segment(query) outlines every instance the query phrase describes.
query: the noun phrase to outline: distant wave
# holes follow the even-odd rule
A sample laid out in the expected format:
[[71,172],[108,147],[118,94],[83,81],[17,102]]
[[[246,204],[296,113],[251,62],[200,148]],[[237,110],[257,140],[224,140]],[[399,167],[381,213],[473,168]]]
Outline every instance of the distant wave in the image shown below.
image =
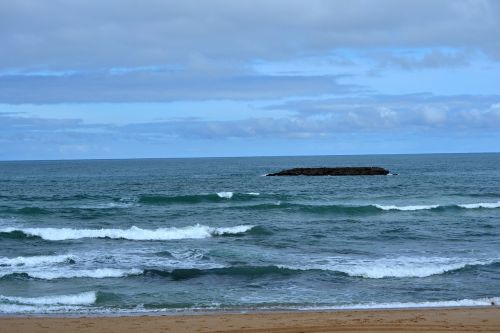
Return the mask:
[[489,209],[500,208],[500,201],[496,202],[490,203],[479,203],[463,204],[441,205],[437,204],[429,205],[411,205],[407,206],[385,205],[379,205],[377,204],[373,206],[383,210],[395,210],[406,211],[423,210],[438,209],[436,208],[447,209],[459,208],[468,209],[475,209],[484,208]]
[[138,197],[138,202],[144,204],[158,205],[167,204],[193,204],[205,202],[223,202],[231,198],[234,201],[244,201],[251,200],[261,194],[257,192],[237,193],[228,191],[216,192],[218,193],[208,194],[178,195],[174,195],[170,196],[166,195],[142,195]]
[[198,239],[224,235],[241,234],[251,230],[255,226],[249,225],[242,225],[231,227],[213,227],[197,224],[193,226],[181,227],[160,228],[152,230],[148,229],[144,229],[134,226],[128,229],[83,229],[61,228],[4,228],[0,229],[0,233],[9,234],[18,237],[23,235],[30,237],[39,237],[46,240],[56,241],[86,238],[106,238],[136,240],[165,240],[188,239]]
[[0,266],[34,266],[50,264],[61,263],[68,262],[74,258],[72,255],[47,255],[45,256],[29,256],[25,257],[21,256],[12,258],[0,257]]
[[440,205],[412,205],[406,206],[386,205],[380,205],[376,204],[372,206],[374,206],[379,209],[384,210],[393,210],[408,211],[423,210],[427,210],[434,209],[440,207]]
[[459,207],[469,209],[487,208],[491,209],[496,208],[500,208],[500,201],[499,201],[495,203],[480,203],[464,204],[458,205]]
[[120,209],[132,207],[134,205],[133,203],[123,202],[110,202],[106,203],[97,203],[93,204],[81,205],[74,208],[83,209]]
[[45,296],[35,297],[20,297],[8,296],[0,295],[0,302],[7,302],[19,304],[32,305],[89,305],[95,303],[97,298],[96,293],[97,292],[91,291],[90,292],[78,293],[80,294],[60,295]]
[[57,270],[49,269],[29,271],[9,272],[3,275],[0,273],[0,278],[17,277],[34,278],[48,280],[78,278],[92,278],[96,279],[109,278],[118,278],[127,276],[144,274],[142,269],[126,269],[104,268],[99,268],[97,269],[82,269],[78,270],[60,269]]
[[285,202],[278,201],[273,203],[261,203],[253,205],[246,205],[230,207],[233,209],[256,210],[281,210],[286,209],[318,214],[336,213],[343,214],[364,214],[381,213],[385,211],[400,211],[443,210],[470,209],[489,209],[500,208],[500,202],[490,203],[455,204],[449,205],[432,204],[428,205],[384,205],[378,204],[356,205],[351,205],[335,204],[331,205],[311,204],[305,204]]

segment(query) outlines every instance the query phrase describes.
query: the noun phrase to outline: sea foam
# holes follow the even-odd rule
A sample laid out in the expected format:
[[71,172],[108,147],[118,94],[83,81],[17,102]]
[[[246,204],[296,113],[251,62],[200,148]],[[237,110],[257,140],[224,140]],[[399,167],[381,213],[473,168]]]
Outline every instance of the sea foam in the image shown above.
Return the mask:
[[96,292],[92,291],[77,294],[63,295],[58,295],[35,297],[22,297],[6,296],[0,295],[0,302],[5,302],[6,301],[12,303],[28,305],[89,305],[95,303],[96,299]]
[[37,236],[47,240],[55,241],[86,238],[106,238],[136,240],[165,240],[188,239],[199,239],[228,234],[237,234],[246,232],[252,229],[254,225],[242,225],[231,227],[225,227],[219,228],[197,224],[193,226],[181,227],[160,228],[152,230],[148,229],[144,229],[134,226],[128,229],[83,229],[61,228],[6,228],[0,229],[0,232],[12,232],[19,231],[30,236]]
[[[377,279],[394,277],[395,278],[404,278],[427,277],[457,270],[462,269],[468,266],[475,266],[488,265],[497,262],[498,259],[449,258],[433,257],[408,257],[402,256],[394,258],[366,259],[346,260],[346,258],[329,258],[303,266],[297,269],[316,269],[342,272],[350,276]],[[283,266],[290,268],[290,266]]]
[[232,198],[234,193],[232,192],[218,192],[217,194],[220,198],[224,198],[228,199]]
[[75,258],[71,255],[53,255],[51,256],[47,255],[45,256],[31,256],[25,257],[21,256],[13,258],[0,257],[0,266],[36,266],[49,264],[62,263],[67,262]]
[[99,268],[100,269],[83,269],[77,270],[59,269],[55,270],[51,269],[39,270],[17,271],[0,273],[0,277],[13,274],[26,274],[30,277],[34,278],[47,280],[77,278],[93,278],[97,279],[106,278],[116,278],[134,275],[139,275],[143,273],[143,270],[139,269],[134,269]]
[[491,298],[468,299],[434,301],[412,302],[406,302],[370,303],[366,303],[342,305],[300,307],[299,310],[319,310],[348,309],[387,309],[410,308],[423,308],[446,307],[466,307],[489,306],[500,304],[500,297],[489,297]]
[[390,205],[386,205],[374,204],[373,206],[379,209],[384,210],[414,211],[421,210],[427,210],[439,208],[450,208],[457,207],[467,209],[474,209],[485,208],[489,209],[500,208],[500,201],[496,202],[488,203],[481,203],[459,204],[443,205],[439,204],[423,205],[410,205],[404,206]]
[[394,210],[407,211],[426,210],[438,208],[441,205],[411,205],[405,206],[387,205],[383,205],[375,204],[374,206],[382,210]]
[[463,204],[457,205],[460,207],[468,209],[487,208],[493,209],[494,208],[500,208],[500,201],[499,201],[495,203],[479,203],[467,204]]

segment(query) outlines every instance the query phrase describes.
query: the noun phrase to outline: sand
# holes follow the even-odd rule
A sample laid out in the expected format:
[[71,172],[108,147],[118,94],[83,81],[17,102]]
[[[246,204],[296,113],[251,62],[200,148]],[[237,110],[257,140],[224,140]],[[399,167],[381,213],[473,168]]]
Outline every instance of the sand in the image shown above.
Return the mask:
[[118,332],[122,333],[135,332],[141,333],[156,332],[227,332],[283,333],[298,332],[310,333],[317,332],[438,332],[500,332],[500,307],[487,307],[483,308],[425,309],[350,311],[324,312],[276,312],[241,314],[219,314],[170,316],[86,317],[77,318],[73,317],[58,318],[54,317],[0,317],[0,333],[27,332],[31,333],[46,332],[56,333],[60,332],[69,333],[75,332],[104,333]]

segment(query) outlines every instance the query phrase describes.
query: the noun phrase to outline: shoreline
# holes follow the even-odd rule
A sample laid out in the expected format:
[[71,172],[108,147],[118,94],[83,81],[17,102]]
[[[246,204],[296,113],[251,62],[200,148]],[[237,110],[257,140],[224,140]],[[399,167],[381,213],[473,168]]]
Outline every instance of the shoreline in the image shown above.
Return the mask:
[[412,306],[390,307],[378,306],[368,307],[323,307],[297,308],[270,308],[212,309],[172,309],[144,310],[138,311],[131,310],[100,312],[96,311],[80,312],[76,311],[60,312],[7,313],[0,313],[0,319],[7,318],[101,318],[132,317],[172,317],[195,316],[239,315],[247,314],[252,315],[280,313],[320,313],[353,312],[376,311],[423,310],[445,310],[468,309],[500,309],[500,304],[492,304],[490,305],[454,305],[432,306]]
[[0,313],[0,319],[11,318],[58,318],[62,319],[67,318],[105,318],[128,317],[181,317],[202,316],[249,315],[274,314],[279,313],[289,314],[296,313],[326,313],[349,312],[393,311],[420,310],[446,310],[469,309],[500,309],[500,304],[492,305],[460,306],[429,306],[385,307],[375,307],[358,308],[354,307],[350,308],[321,307],[313,308],[279,308],[233,309],[199,309],[189,310],[187,309],[173,310],[160,309],[156,311],[152,310],[134,311],[84,312],[69,312],[65,313],[61,312],[47,313]]
[[482,306],[480,307],[465,307],[376,309],[307,311],[273,311],[240,313],[223,313],[219,312],[182,314],[149,314],[126,315],[120,314],[108,316],[25,316],[0,316],[0,333],[47,332],[87,332],[91,333],[110,332],[202,332],[274,332],[278,333],[307,332],[351,332],[355,331],[378,332],[463,332],[467,331],[480,332],[500,332],[500,306]]

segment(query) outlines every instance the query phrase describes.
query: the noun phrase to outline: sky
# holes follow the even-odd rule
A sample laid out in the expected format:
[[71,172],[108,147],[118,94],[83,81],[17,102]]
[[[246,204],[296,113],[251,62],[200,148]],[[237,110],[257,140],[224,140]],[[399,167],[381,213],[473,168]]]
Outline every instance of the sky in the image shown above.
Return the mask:
[[210,0],[206,1],[134,0],[0,0],[0,160],[251,156],[487,152],[500,152],[500,1],[474,0],[378,0],[331,1],[327,0]]

